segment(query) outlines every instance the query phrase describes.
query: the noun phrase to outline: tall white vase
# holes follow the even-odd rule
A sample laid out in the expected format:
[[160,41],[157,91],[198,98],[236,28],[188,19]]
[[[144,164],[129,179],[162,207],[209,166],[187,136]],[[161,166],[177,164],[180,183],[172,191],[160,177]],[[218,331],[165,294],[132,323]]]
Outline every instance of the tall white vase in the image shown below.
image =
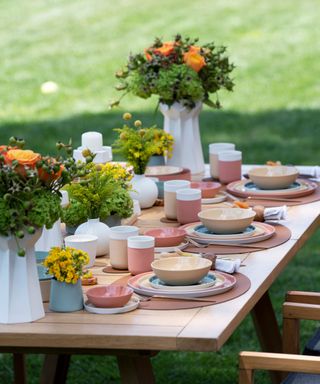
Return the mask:
[[176,102],[171,106],[164,104],[160,104],[160,109],[164,117],[164,130],[172,135],[175,141],[172,156],[171,158],[167,159],[167,165],[179,166],[190,169],[191,174],[198,174],[204,172],[204,161],[199,128],[199,117],[202,107],[202,102],[197,102],[195,107],[191,111],[180,103]]
[[88,221],[82,224],[76,229],[75,233],[76,235],[81,234],[87,234],[94,235],[98,237],[97,246],[96,256],[101,256],[105,255],[109,253],[109,247],[110,231],[109,226],[104,223],[100,222],[99,217],[94,219],[88,219]]
[[132,191],[130,191],[130,195],[134,200],[138,200],[141,208],[148,208],[152,207],[156,200],[158,196],[158,189],[156,184],[153,180],[149,178],[144,175],[135,175],[131,181],[132,187]]
[[19,245],[26,250],[25,256],[17,256],[18,249],[16,241],[13,236],[6,237],[0,236],[0,323],[21,323],[34,321],[45,316],[43,305],[37,269],[34,246],[41,234],[41,231],[37,231],[35,235],[25,235],[24,239],[19,239]]

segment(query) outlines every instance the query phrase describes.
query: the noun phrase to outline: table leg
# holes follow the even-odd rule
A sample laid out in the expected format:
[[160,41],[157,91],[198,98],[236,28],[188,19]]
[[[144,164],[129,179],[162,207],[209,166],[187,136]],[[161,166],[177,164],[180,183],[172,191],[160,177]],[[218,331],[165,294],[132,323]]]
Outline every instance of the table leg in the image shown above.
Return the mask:
[[121,379],[122,384],[151,384],[155,383],[155,380],[149,355],[140,355],[132,356],[127,355],[117,356]]
[[[266,352],[282,352],[282,341],[280,332],[279,328],[272,305],[270,297],[267,290],[265,293],[256,304],[252,310],[251,313],[256,331],[262,350]],[[282,376],[281,372],[270,372],[272,383],[277,384],[281,382]]]
[[14,353],[13,355],[13,359],[14,379],[14,384],[26,384],[27,382],[27,375],[25,361],[25,355],[21,353]]
[[71,355],[69,354],[49,354],[45,356],[40,379],[40,384],[62,384],[66,383],[67,376]]

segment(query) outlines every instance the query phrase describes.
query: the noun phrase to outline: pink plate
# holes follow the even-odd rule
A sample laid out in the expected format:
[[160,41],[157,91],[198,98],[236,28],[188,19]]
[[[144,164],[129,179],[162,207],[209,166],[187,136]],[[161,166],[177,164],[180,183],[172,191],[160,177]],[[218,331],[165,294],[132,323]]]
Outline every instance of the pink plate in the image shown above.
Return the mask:
[[188,291],[186,286],[186,291],[173,292],[165,289],[159,288],[153,288],[149,281],[150,277],[154,276],[154,272],[147,272],[130,278],[128,282],[128,286],[132,288],[135,292],[139,294],[148,296],[159,295],[169,297],[173,296],[186,297],[203,297],[216,295],[227,291],[233,288],[236,283],[236,278],[232,275],[218,271],[208,273],[213,273],[216,277],[216,284],[212,286],[205,288],[201,290],[199,289],[195,291]]

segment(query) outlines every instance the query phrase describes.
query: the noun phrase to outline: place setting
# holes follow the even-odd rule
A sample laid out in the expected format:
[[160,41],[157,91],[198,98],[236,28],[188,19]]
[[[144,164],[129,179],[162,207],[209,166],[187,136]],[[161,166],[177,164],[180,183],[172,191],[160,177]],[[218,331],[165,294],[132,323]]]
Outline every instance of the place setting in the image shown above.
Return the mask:
[[[127,284],[134,292],[134,297],[140,299],[139,308],[156,310],[167,309],[185,309],[199,307],[216,304],[225,301],[230,300],[242,294],[250,288],[250,280],[244,275],[239,272],[232,274],[210,269],[214,266],[212,261],[199,255],[194,254],[189,256],[178,256],[156,259],[151,264],[152,271],[140,273],[134,276],[126,276],[117,281],[113,284]],[[237,269],[239,271],[240,262]]]
[[189,241],[189,245],[185,250],[193,252],[202,248],[206,248],[212,252],[223,254],[252,252],[266,249],[277,246],[290,239],[291,235],[291,231],[286,227],[282,225],[255,221],[256,213],[252,208],[238,208],[232,207],[224,208],[220,207],[218,208],[212,208],[201,211],[198,215],[199,221],[192,223],[185,224],[181,228],[185,230]]
[[248,178],[234,181],[230,183],[226,186],[226,191],[229,196],[244,198],[251,205],[262,203],[266,206],[275,206],[283,204],[290,205],[298,205],[320,200],[320,192],[317,183],[304,178],[299,178],[299,170],[293,166],[272,165],[265,165],[267,166],[255,167],[249,170],[248,174]]

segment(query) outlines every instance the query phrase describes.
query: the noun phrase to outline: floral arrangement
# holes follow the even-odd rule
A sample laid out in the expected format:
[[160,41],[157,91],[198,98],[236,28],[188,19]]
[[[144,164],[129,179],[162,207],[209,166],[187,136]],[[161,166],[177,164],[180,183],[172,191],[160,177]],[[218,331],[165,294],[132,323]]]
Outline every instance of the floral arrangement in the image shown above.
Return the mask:
[[121,218],[131,217],[133,210],[133,203],[128,191],[131,187],[130,182],[132,175],[128,170],[119,164],[112,163],[100,164],[88,163],[85,167],[85,175],[64,188],[68,191],[70,201],[69,205],[62,210],[62,221],[71,226],[77,226],[83,223],[89,218],[99,218],[104,221],[108,216],[116,214]]
[[83,267],[89,263],[89,257],[87,253],[81,250],[70,247],[63,248],[59,247],[53,247],[46,258],[43,263],[46,268],[48,268],[48,273],[52,275],[55,280],[62,282],[76,284],[78,280],[83,274]]
[[[221,108],[217,93],[220,89],[233,90],[234,84],[230,76],[234,66],[225,55],[226,47],[216,47],[214,43],[198,45],[198,39],[183,38],[178,33],[172,41],[164,42],[156,37],[154,44],[144,50],[145,53],[131,54],[124,69],[117,71],[115,76],[120,80],[115,89],[126,92],[121,96],[130,93],[145,99],[155,95],[159,96],[160,103],[171,105],[175,102],[181,102],[190,109],[194,107],[197,101],[201,101],[210,106],[216,108]],[[111,107],[119,105],[121,99],[111,103]],[[216,101],[210,100],[210,94],[216,94]]]
[[59,149],[65,149],[69,157],[65,160],[60,157],[54,158],[47,156],[43,156],[31,150],[27,150],[23,149],[25,144],[24,140],[12,137],[9,144],[0,146],[0,235],[5,236],[14,235],[17,241],[19,256],[25,256],[25,250],[19,247],[19,239],[23,238],[26,234],[34,234],[36,230],[43,227],[51,228],[61,215],[60,199],[61,195],[59,191],[61,187],[68,183],[82,172],[82,166],[77,166],[71,156],[72,152],[71,143],[67,145],[59,142],[57,145]]
[[[174,141],[173,136],[154,126],[147,128],[142,126],[142,122],[139,120],[135,120],[132,128],[126,122],[122,128],[116,128],[115,131],[119,133],[119,138],[113,143],[114,152],[122,154],[129,164],[133,167],[135,174],[144,174],[151,155],[165,155],[170,156],[172,151]],[[127,122],[132,119],[132,115],[128,112],[123,114],[123,119]]]

